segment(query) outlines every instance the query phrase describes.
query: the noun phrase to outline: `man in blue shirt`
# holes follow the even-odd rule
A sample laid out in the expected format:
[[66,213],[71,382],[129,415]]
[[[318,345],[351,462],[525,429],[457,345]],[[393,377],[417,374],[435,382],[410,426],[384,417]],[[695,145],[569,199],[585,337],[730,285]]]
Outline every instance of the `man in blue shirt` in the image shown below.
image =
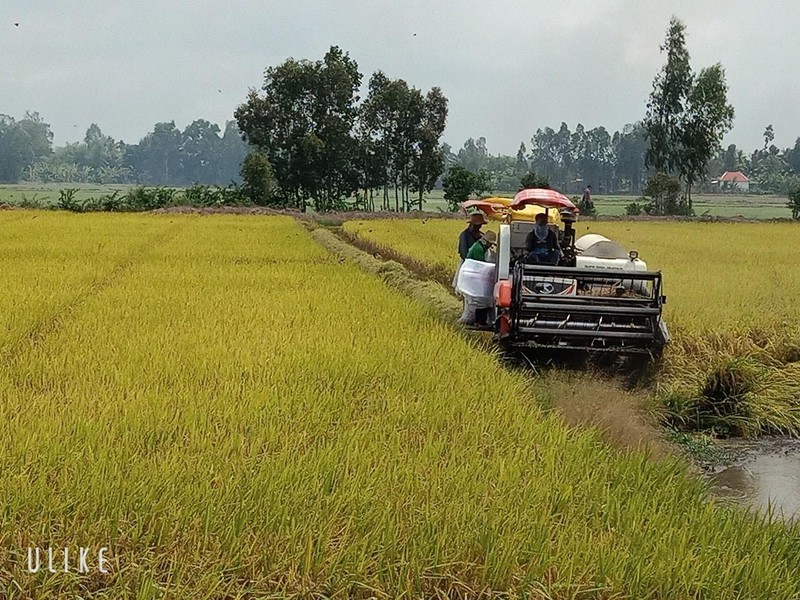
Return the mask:
[[527,255],[526,262],[540,263],[551,265],[557,265],[561,255],[561,251],[557,233],[548,227],[548,215],[544,212],[536,215],[534,227],[527,236],[525,242]]

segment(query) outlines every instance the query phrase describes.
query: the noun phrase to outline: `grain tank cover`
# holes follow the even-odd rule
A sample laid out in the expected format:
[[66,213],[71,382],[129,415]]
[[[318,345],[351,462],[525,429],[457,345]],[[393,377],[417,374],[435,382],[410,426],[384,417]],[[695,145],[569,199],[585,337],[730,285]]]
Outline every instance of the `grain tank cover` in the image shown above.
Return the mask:
[[578,254],[582,256],[609,259],[629,259],[628,252],[618,244],[599,234],[588,234],[576,239],[575,246]]

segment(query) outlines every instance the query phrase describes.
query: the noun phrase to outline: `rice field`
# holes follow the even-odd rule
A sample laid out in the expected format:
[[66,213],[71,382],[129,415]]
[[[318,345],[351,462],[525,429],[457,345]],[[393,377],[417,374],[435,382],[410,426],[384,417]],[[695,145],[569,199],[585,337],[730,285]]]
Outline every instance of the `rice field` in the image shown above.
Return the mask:
[[[327,253],[293,219],[278,217],[218,217],[40,213],[0,212],[0,274],[4,291],[0,313],[0,503],[0,586],[4,598],[74,598],[451,597],[612,598],[788,598],[800,595],[798,529],[708,501],[704,487],[673,460],[651,461],[642,452],[622,453],[603,443],[597,431],[567,428],[555,415],[542,412],[525,376],[504,370],[493,358],[431,316],[426,308],[388,290],[380,281]],[[25,572],[27,547],[108,547],[109,573]]]
[[[614,222],[578,221],[577,234],[599,233],[622,244],[627,249],[637,249],[650,268],[663,271],[667,301],[664,314],[674,339],[666,354],[654,388],[673,421],[682,426],[750,436],[766,433],[800,434],[800,301],[800,270],[796,268],[794,248],[800,243],[800,227],[793,223]],[[457,221],[431,220],[347,221],[346,231],[452,272],[457,264],[456,244],[464,224]],[[724,404],[731,414],[722,413],[717,404]]]

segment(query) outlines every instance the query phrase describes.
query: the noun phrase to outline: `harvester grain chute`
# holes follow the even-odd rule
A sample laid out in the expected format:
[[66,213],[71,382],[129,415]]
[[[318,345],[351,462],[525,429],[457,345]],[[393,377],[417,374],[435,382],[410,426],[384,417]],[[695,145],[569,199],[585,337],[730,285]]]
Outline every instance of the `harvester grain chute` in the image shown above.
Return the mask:
[[[627,251],[618,244],[600,235],[586,235],[576,239],[574,226],[579,210],[567,197],[554,190],[525,188],[512,199],[491,198],[463,203],[465,210],[482,210],[489,218],[500,221],[494,276],[494,304],[491,310],[491,327],[497,340],[507,347],[551,351],[596,351],[627,355],[659,355],[670,338],[661,311],[666,298],[663,294],[661,272],[649,270],[636,251]],[[562,252],[557,264],[549,265],[528,261],[524,240],[533,229],[535,215],[541,212],[548,214],[550,225],[558,234]]]

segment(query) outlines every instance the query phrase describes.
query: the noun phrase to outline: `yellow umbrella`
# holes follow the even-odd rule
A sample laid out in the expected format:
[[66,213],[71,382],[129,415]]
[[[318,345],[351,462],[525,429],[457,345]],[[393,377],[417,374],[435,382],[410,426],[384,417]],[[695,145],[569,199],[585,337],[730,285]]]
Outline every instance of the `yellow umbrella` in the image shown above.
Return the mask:
[[[472,200],[462,203],[463,209],[475,208],[479,209],[485,213],[488,218],[496,220],[503,220],[505,216],[510,214],[511,220],[522,221],[534,221],[536,214],[542,213],[546,211],[544,207],[533,204],[526,205],[521,210],[512,210],[510,206],[514,199],[501,197],[491,197],[478,200]],[[549,209],[548,214],[550,223],[561,224],[562,220],[558,210],[554,209]]]

